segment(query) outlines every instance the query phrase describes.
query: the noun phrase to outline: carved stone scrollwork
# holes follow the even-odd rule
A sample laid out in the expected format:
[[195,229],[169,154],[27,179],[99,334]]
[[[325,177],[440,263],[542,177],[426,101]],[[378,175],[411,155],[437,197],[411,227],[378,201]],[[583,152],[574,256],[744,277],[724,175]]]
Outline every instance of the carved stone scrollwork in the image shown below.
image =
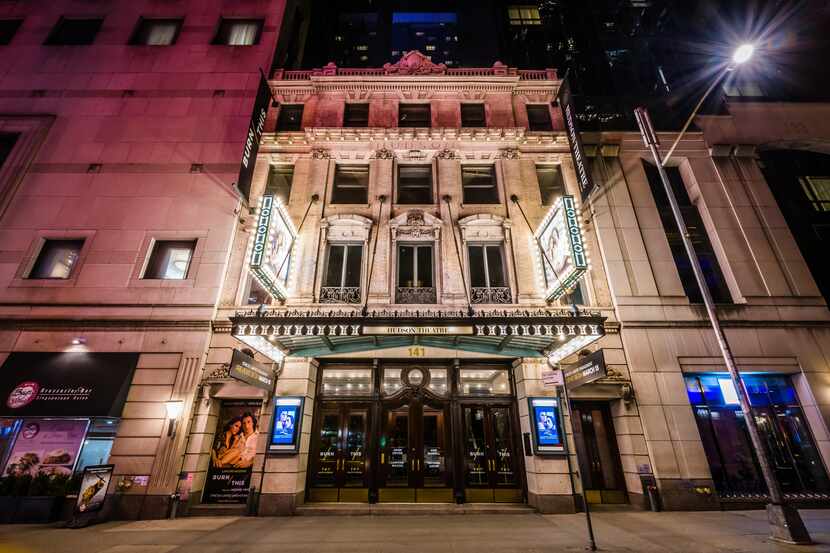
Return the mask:
[[520,159],[520,152],[518,148],[506,148],[499,151],[499,157],[502,159]]
[[403,304],[435,304],[437,299],[435,287],[396,287],[396,303]]
[[311,152],[312,159],[331,159],[331,154],[329,150],[324,148],[313,148]]
[[395,154],[393,150],[385,148],[381,148],[376,150],[372,157],[374,159],[395,159]]
[[450,149],[443,149],[435,154],[436,159],[446,159],[450,160],[457,159],[457,155],[455,151]]
[[361,300],[360,287],[322,287],[319,300],[320,303],[360,303]]

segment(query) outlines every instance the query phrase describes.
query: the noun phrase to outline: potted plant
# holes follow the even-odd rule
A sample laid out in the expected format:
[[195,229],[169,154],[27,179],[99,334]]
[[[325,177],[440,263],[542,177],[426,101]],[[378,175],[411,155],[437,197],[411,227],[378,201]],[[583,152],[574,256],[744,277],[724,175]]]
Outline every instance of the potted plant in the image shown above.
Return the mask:
[[20,477],[12,475],[8,475],[0,479],[0,523],[7,523],[12,522],[17,511],[19,500],[19,481]]
[[27,494],[21,498],[15,518],[15,522],[31,522],[38,523],[53,522],[57,517],[64,498],[66,494],[66,490],[69,479],[69,475],[38,473],[31,481]]

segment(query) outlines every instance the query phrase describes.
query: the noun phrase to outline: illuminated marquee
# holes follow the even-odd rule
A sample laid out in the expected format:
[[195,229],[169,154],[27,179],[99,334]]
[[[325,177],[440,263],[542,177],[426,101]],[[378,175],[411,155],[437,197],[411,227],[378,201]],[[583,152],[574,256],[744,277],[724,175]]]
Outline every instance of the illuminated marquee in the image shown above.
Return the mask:
[[567,195],[561,198],[552,208],[545,220],[536,232],[541,248],[539,259],[541,265],[547,300],[556,300],[573,287],[588,267],[588,260],[579,222],[576,204],[573,196]]
[[282,205],[276,197],[267,194],[261,198],[257,219],[257,223],[253,239],[249,266],[251,273],[269,294],[279,300],[284,300],[288,294],[286,290],[291,260],[291,253],[296,237],[296,232]]

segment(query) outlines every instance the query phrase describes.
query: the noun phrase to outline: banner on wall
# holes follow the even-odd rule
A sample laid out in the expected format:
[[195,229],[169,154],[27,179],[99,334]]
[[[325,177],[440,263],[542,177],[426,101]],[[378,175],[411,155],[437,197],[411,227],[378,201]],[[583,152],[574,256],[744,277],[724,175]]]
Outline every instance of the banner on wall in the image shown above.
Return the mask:
[[246,503],[248,496],[259,431],[258,418],[261,402],[255,401],[223,401],[220,411],[202,502],[207,503]]
[[237,187],[244,199],[249,201],[251,187],[254,168],[268,112],[269,104],[273,98],[264,74],[261,73],[255,101],[244,145],[237,183]]
[[562,80],[558,93],[558,102],[561,110],[567,137],[576,173],[582,201],[586,200],[592,192],[594,185],[584,150],[578,125],[576,112],[567,76]]
[[90,422],[86,419],[61,419],[27,418],[22,421],[19,432],[8,458],[3,474],[18,476],[29,475],[34,477],[40,474],[72,476],[78,455]]

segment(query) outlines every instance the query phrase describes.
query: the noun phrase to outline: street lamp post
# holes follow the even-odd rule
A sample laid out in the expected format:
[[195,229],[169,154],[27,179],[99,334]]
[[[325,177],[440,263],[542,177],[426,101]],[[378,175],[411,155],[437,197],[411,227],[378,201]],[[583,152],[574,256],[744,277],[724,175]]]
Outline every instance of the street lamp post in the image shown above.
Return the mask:
[[766,506],[772,539],[798,544],[808,544],[812,541],[797,510],[786,502],[771,465],[750,406],[749,398],[725,335],[720,324],[712,297],[704,276],[686,225],[670,183],[666,170],[666,163],[707,97],[724,76],[750,59],[753,53],[753,47],[746,43],[736,50],[731,63],[719,74],[700,99],[664,158],[659,151],[659,143],[646,109],[642,107],[635,109],[635,116],[645,144],[651,152],[656,165],[685,249],[703,299],[704,305],[724,361],[737,393],[752,444],[757,454],[762,474],[769,492],[770,503]]

